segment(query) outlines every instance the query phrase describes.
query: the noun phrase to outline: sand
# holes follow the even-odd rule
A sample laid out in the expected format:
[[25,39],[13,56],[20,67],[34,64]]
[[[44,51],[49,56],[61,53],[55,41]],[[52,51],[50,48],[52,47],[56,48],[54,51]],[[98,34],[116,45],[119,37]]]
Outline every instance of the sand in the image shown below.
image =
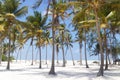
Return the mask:
[[[24,62],[26,61],[17,61],[19,62],[13,61],[11,64],[11,68],[8,72],[8,70],[6,70],[6,62],[2,62],[2,64],[0,66],[0,80],[120,80],[120,66],[116,65],[111,65],[109,66],[109,70],[105,71],[104,73],[105,73],[103,77],[97,77],[96,75],[99,69],[99,68],[98,64],[92,63],[94,61],[89,61],[89,66],[90,68],[85,69],[85,65],[81,65],[81,67],[77,61],[75,61],[76,66],[75,64],[75,66],[72,65],[72,61],[67,61],[67,63],[66,67],[62,67],[62,63],[61,61],[58,65],[57,63],[56,66],[55,70],[57,74],[56,76],[50,75],[48,73],[50,69],[51,65],[50,64],[46,65],[44,60],[42,63],[42,69],[40,69],[38,68],[39,64],[39,62],[35,62],[33,66],[31,64],[30,66],[31,62],[32,61],[27,61],[27,63]],[[51,62],[49,61],[48,61],[49,63]]]

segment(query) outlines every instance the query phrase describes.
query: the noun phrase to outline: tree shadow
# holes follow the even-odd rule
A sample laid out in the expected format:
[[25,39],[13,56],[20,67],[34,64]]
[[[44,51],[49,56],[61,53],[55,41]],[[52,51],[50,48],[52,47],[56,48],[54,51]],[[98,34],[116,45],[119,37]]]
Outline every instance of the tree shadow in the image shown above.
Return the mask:
[[16,71],[22,72],[20,71],[27,71],[24,69],[14,69],[6,70],[8,69],[4,69],[0,70],[0,72],[15,72],[13,71],[17,72]]

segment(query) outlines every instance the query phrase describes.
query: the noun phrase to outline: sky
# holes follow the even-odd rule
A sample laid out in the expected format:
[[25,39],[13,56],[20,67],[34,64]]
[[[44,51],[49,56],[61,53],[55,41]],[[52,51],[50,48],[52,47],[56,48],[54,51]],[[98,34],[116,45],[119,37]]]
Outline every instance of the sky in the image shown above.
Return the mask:
[[[26,58],[26,54],[27,56],[27,60],[30,60],[32,55],[32,47],[28,47],[30,46],[30,40],[25,44],[24,48],[23,48],[20,50],[16,50],[13,55],[15,55],[13,56],[17,59],[20,59],[25,60]],[[20,5],[23,6],[28,6],[28,14],[26,16],[19,18],[18,19],[22,21],[26,21],[26,17],[29,15],[33,15],[34,9],[33,11],[32,7],[35,3],[37,0],[26,0],[25,2]],[[72,50],[73,56],[75,60],[79,60],[80,59],[79,48],[79,44],[77,43],[73,43],[73,47]],[[43,2],[40,7],[35,10],[40,11],[44,16],[44,14],[46,11],[46,0],[43,0]],[[65,20],[65,22],[67,26],[67,28],[69,28],[71,30],[71,34],[74,36],[75,36],[75,32],[72,32],[72,29],[74,29],[70,26],[67,25],[69,25],[71,21],[70,22],[71,18],[70,20],[69,18]],[[37,53],[39,53],[37,48],[34,46],[34,60],[39,59],[39,54]],[[48,47],[48,60],[51,60],[52,51],[52,47],[50,44]],[[71,60],[72,59],[71,55],[70,50],[67,50],[67,52],[66,54],[65,52],[66,58],[67,60]],[[87,54],[88,60],[91,60],[96,59],[98,58],[94,56],[90,56],[90,54],[87,50]],[[44,50],[47,48],[43,47],[42,50],[42,59],[45,60],[46,51]],[[62,55],[61,48],[59,54],[59,59],[62,59]],[[82,50],[83,60],[84,58],[84,47]],[[66,52],[66,48],[65,51]]]

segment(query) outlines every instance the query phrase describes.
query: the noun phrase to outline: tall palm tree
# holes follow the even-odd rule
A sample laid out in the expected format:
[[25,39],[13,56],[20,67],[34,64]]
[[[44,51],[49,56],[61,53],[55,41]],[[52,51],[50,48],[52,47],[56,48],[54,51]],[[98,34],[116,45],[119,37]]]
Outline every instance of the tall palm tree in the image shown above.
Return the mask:
[[63,58],[63,67],[65,67],[65,62],[66,64],[65,59],[64,46],[65,39],[64,32],[65,34],[65,29],[64,25],[61,25],[62,29],[59,29],[60,41],[62,50]]
[[78,35],[79,39],[78,37],[79,41],[79,45],[80,55],[80,65],[82,65],[82,41],[83,37],[82,33],[83,35],[82,30],[80,30],[79,32],[78,30]]
[[[39,44],[39,53],[40,53],[40,67],[39,68],[41,68],[41,46],[42,46],[43,42],[41,42],[41,40],[43,41],[41,38],[43,37],[41,37],[42,34],[41,34],[41,30],[44,30],[46,26],[45,26],[47,18],[46,16],[42,17],[41,13],[37,11],[34,12],[34,16],[29,16],[27,17],[28,22],[30,22],[32,26],[32,28],[30,30],[28,29],[25,30],[28,31],[28,35],[26,36],[27,39],[32,38],[32,41],[31,42],[33,44],[33,40],[34,40],[34,38],[37,38],[38,41],[37,41],[37,44]],[[49,35],[44,35],[47,36],[45,37],[47,39],[46,37],[48,37]],[[33,55],[33,52],[32,55]],[[36,32],[36,31],[38,31]],[[28,30],[29,30],[29,31]],[[46,34],[47,34],[47,33]],[[39,42],[40,42],[40,43]],[[33,61],[32,62],[33,62]]]
[[73,55],[72,50],[73,45],[71,44],[73,43],[72,36],[69,31],[66,30],[65,33],[65,44],[68,50],[69,49],[70,49],[71,57],[72,57],[73,65],[74,67],[75,64]]
[[[52,62],[51,69],[49,73],[50,74],[51,74],[55,75],[55,71],[54,64],[55,66],[54,62],[54,58],[55,54],[54,49],[55,51],[55,45],[54,47],[55,43],[54,45],[55,41],[55,31],[60,24],[59,21],[59,17],[61,17],[63,19],[65,11],[67,10],[68,6],[64,4],[64,1],[60,0],[62,1],[52,0],[52,40],[53,42],[52,43],[53,49],[52,52],[53,50],[52,55]],[[64,7],[62,9],[59,7]],[[58,3],[57,4],[57,2],[58,2]],[[63,48],[62,47],[62,49],[63,49]],[[63,51],[63,53],[64,53],[64,52]],[[64,57],[64,54],[63,55]],[[63,66],[64,66],[64,65],[63,64]]]
[[10,57],[11,49],[10,44],[11,46],[11,41],[12,37],[11,39],[12,36],[11,35],[12,31],[11,33],[12,29],[16,28],[16,26],[17,26],[19,21],[16,20],[16,17],[20,17],[26,14],[27,12],[27,6],[24,6],[20,8],[19,9],[20,3],[19,4],[20,0],[11,0],[13,1],[8,0],[4,0],[3,2],[2,0],[3,11],[4,9],[3,13],[4,11],[4,18],[5,20],[3,24],[4,24],[4,28],[6,32],[7,30],[8,34],[6,34],[7,39],[8,37],[9,42],[9,46],[8,59],[7,70],[11,69],[10,68]]
[[39,21],[41,20],[41,14],[39,14],[39,13],[35,11],[34,14],[34,16],[29,16],[27,17],[27,21],[31,23],[31,25],[32,25],[34,26],[29,29],[26,29],[30,32],[27,32],[32,34],[27,37],[31,39],[31,43],[30,44],[32,47],[32,60],[31,65],[33,65],[33,59],[34,55],[33,46],[35,35],[36,30],[39,29],[40,23]]
[[46,27],[45,30],[45,37],[44,35],[45,39],[46,53],[46,65],[47,63],[47,53],[48,55],[47,51],[47,47],[50,42],[50,36],[49,38],[50,34],[50,33],[47,29]]
[[84,43],[85,47],[84,50],[85,48],[85,58],[86,68],[89,68],[87,61],[87,57],[86,48],[86,29],[84,30],[85,32],[85,38],[84,42],[85,44]]
[[39,67],[41,70],[42,66],[41,55],[41,47],[43,46],[45,39],[43,35],[42,36],[43,32],[42,30],[37,30],[37,35],[36,33],[37,41],[36,45],[38,46],[39,50],[39,61],[40,59]]
[[59,55],[60,42],[59,36],[56,36],[55,39],[55,45],[56,51],[57,61],[57,65],[59,62],[59,57],[58,59]]
[[[55,75],[55,65],[54,61],[55,53],[55,43],[54,45],[55,41],[55,32],[56,28],[54,27],[57,27],[59,24],[59,18],[57,17],[63,16],[67,8],[67,7],[64,3],[63,5],[64,0],[56,1],[58,0],[48,0],[48,3],[46,15],[48,15],[48,11],[52,11],[52,21],[51,25],[52,31],[52,48],[53,46],[52,51],[52,61],[51,68],[49,74],[51,74]],[[36,8],[42,3],[42,0],[38,0],[35,6],[33,7]],[[49,7],[50,6],[52,6],[50,10]],[[60,6],[63,7],[61,10]],[[59,4],[57,4],[58,1]],[[52,4],[53,5],[51,5],[51,4]]]

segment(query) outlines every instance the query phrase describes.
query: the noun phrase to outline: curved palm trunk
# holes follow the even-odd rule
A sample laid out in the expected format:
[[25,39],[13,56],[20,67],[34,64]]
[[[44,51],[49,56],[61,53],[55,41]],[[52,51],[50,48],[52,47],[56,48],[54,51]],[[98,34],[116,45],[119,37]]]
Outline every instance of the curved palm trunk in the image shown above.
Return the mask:
[[[85,51],[85,58],[86,68],[89,68],[87,61],[87,57],[86,50],[86,38],[84,44],[85,42],[85,49],[84,47]],[[85,32],[85,38],[86,36],[86,30]]]
[[100,47],[101,60],[101,63],[99,71],[97,74],[97,76],[103,76],[104,72],[103,70],[104,62],[104,56],[102,48],[102,40],[100,34],[100,29],[99,22],[97,21],[99,21],[97,13],[97,9],[95,9],[95,13],[96,25],[98,37],[98,40]]
[[39,62],[40,60],[39,65],[40,70],[42,68],[41,63],[41,46],[39,46]]
[[72,56],[73,66],[75,65],[75,64],[72,51],[71,47],[70,46],[71,58]]
[[80,52],[80,65],[82,65],[82,43],[79,42],[79,46]]
[[[10,70],[10,57],[11,45],[11,40],[9,38],[9,48],[8,57],[7,64],[7,68],[5,69]],[[9,36],[10,38],[10,33]]]

